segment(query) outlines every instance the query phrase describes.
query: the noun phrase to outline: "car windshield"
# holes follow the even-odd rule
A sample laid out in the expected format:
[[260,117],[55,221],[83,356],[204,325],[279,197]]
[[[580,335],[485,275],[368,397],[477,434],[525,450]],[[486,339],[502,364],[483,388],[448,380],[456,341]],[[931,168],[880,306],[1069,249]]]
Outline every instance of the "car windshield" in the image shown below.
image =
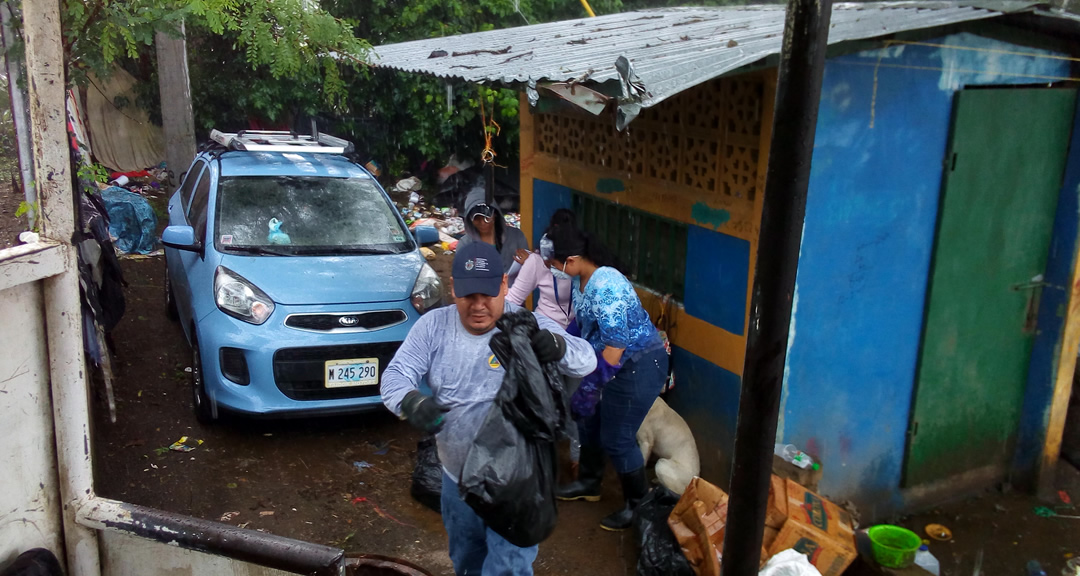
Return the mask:
[[398,219],[394,209],[370,179],[293,176],[222,177],[216,215],[215,246],[220,250],[273,255],[291,254],[392,253],[404,252],[413,249],[412,239]]

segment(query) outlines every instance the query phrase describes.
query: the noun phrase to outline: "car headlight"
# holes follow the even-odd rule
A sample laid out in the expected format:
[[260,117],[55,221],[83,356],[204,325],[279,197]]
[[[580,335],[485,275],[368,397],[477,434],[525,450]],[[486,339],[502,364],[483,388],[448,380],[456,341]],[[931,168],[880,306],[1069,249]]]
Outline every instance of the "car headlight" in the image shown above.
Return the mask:
[[437,274],[428,264],[424,263],[421,267],[417,278],[411,293],[411,301],[416,310],[421,314],[439,305],[442,297],[442,289],[441,282]]
[[219,265],[216,270],[214,285],[215,300],[219,309],[229,315],[246,322],[257,325],[264,323],[273,312],[275,305],[268,295],[246,279],[225,267]]

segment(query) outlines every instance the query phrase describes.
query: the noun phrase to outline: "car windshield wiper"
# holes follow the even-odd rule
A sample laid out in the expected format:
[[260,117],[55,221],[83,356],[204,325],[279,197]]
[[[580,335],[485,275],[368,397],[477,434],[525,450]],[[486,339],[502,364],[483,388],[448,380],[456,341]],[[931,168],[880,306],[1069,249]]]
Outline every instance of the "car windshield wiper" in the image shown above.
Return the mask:
[[291,256],[295,255],[295,252],[289,251],[285,251],[263,246],[223,246],[224,250],[253,254],[257,254],[281,256]]
[[375,248],[359,246],[340,246],[338,247],[327,247],[313,248],[312,252],[320,254],[332,255],[351,254],[393,254],[398,252],[394,250],[385,248]]

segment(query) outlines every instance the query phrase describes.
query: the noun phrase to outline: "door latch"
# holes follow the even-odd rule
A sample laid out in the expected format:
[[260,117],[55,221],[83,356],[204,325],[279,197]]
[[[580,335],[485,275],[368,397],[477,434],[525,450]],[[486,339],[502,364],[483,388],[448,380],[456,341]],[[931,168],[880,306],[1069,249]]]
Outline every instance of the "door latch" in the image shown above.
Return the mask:
[[1030,281],[1013,285],[1012,290],[1017,291],[1028,290],[1023,329],[1024,334],[1034,334],[1037,329],[1038,313],[1042,290],[1045,287],[1059,288],[1046,282],[1043,274],[1038,274],[1030,279]]

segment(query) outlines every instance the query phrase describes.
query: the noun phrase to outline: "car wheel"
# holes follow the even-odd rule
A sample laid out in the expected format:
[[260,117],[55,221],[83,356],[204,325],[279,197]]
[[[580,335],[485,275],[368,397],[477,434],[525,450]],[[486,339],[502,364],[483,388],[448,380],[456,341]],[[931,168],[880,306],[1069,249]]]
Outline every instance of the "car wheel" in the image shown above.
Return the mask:
[[206,392],[204,376],[199,345],[192,329],[191,358],[191,378],[192,400],[194,412],[196,417],[199,422],[206,423],[212,422],[214,419],[210,398]]
[[168,270],[168,266],[166,263],[164,286],[166,310],[166,315],[169,320],[175,321],[179,319],[178,311],[171,284],[171,280]]

